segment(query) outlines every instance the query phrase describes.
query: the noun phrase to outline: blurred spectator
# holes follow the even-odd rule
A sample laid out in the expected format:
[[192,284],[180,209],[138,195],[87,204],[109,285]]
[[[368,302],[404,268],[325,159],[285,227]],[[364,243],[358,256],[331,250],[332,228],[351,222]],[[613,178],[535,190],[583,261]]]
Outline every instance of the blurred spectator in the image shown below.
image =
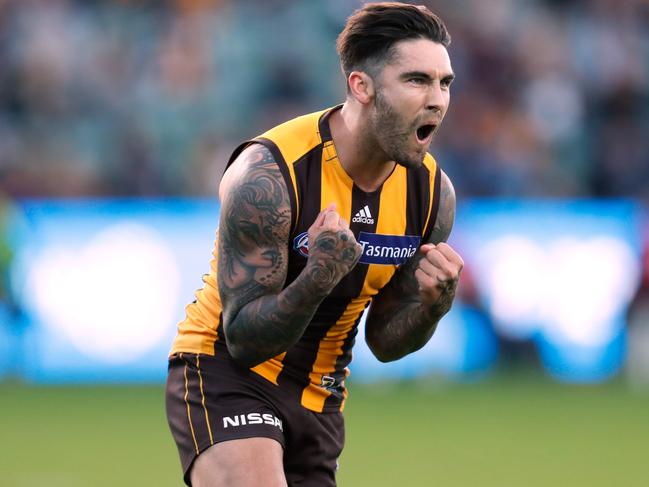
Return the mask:
[[[214,195],[225,160],[237,141],[257,134],[284,118],[337,103],[344,98],[337,56],[331,47],[342,22],[360,3],[354,0],[307,2],[287,0],[233,2],[226,0],[109,1],[53,0],[0,0],[0,180],[3,190],[14,196],[140,195]],[[649,198],[649,58],[649,4],[641,0],[529,0],[522,2],[511,0],[440,0],[425,2],[445,19],[454,38],[451,48],[456,72],[452,108],[433,150],[455,182],[460,196],[600,196]]]

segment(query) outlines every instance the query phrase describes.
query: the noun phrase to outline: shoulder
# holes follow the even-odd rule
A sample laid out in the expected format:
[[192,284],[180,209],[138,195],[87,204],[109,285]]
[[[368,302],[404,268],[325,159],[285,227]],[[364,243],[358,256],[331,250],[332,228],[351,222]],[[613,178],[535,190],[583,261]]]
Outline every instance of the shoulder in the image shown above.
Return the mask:
[[269,178],[278,179],[283,185],[283,182],[276,159],[271,150],[267,147],[259,143],[252,142],[240,152],[232,162],[224,174],[219,189],[219,200],[224,201],[231,192],[241,185],[247,182],[252,182],[259,178]]
[[[454,187],[449,177],[441,168],[434,156],[427,152],[422,164],[418,170],[420,175],[425,179],[427,174],[430,191],[429,193],[430,197],[428,201],[430,205],[429,216],[429,221],[424,232],[424,242],[436,244],[447,240],[450,234],[453,224],[455,216],[456,199]],[[428,225],[433,224],[432,228]]]
[[448,176],[444,171],[440,169],[440,182],[439,180],[440,188],[440,204],[446,202],[447,204],[452,202],[454,207],[456,200],[455,190],[451,180]]
[[455,220],[456,200],[455,190],[449,177],[443,170],[439,169],[439,175],[435,185],[438,185],[438,208],[434,224],[428,242],[436,244],[442,242],[446,242],[451,232]]
[[288,120],[264,132],[260,137],[265,138],[282,138],[285,136],[293,136],[300,133],[317,131],[320,118],[327,110],[323,110],[298,116]]
[[291,164],[316,147],[323,143],[323,139],[321,131],[321,122],[323,117],[330,109],[320,111],[302,115],[276,126],[262,134],[258,138],[259,140],[270,141],[273,145],[277,147],[279,153],[286,163]]

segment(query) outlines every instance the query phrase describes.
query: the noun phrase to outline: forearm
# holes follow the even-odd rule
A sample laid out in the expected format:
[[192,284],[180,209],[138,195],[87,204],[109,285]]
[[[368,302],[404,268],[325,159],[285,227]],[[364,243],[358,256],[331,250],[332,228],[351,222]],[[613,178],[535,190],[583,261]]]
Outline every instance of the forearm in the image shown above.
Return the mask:
[[[226,338],[231,355],[243,365],[252,366],[262,362],[287,350],[300,339],[320,304],[342,278],[355,264],[360,256],[361,249],[348,229],[324,230],[312,239],[308,262],[304,269],[292,283],[280,292],[263,292],[261,281],[251,281],[247,290],[241,287],[230,293],[236,295],[236,299],[228,299],[224,309]],[[235,313],[237,302],[244,303]],[[221,288],[226,289],[227,285],[224,281]]]
[[422,348],[432,337],[440,320],[448,311],[452,305],[453,296],[445,295],[437,302],[427,306],[419,301],[406,302],[388,309],[384,306],[379,305],[376,309],[371,310],[366,327],[366,342],[376,357],[383,362],[394,361]]
[[229,351],[235,360],[242,365],[252,367],[287,350],[300,339],[320,304],[328,293],[328,287],[319,278],[320,270],[307,266],[302,273],[288,286],[279,293],[261,296],[242,307],[234,317],[226,318],[225,331]]

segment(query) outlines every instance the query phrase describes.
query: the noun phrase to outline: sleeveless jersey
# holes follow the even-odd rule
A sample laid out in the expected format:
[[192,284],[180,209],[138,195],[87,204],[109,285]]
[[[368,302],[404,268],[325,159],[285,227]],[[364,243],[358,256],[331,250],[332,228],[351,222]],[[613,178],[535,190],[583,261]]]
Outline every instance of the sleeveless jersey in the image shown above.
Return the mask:
[[[286,287],[295,279],[306,265],[308,254],[307,231],[320,211],[333,201],[337,210],[350,224],[350,229],[364,249],[360,261],[320,305],[300,340],[287,351],[250,369],[290,394],[305,407],[316,412],[342,410],[347,393],[344,385],[358,324],[364,311],[373,298],[388,282],[400,264],[413,256],[421,243],[427,241],[436,218],[439,204],[440,171],[433,157],[427,153],[420,168],[408,169],[398,164],[379,189],[369,193],[358,188],[340,164],[331,136],[328,120],[330,115],[338,107],[302,116],[275,127],[262,135],[240,145],[231,156],[228,166],[251,143],[260,143],[271,151],[280,169],[289,192],[292,214]],[[170,354],[182,352],[229,355],[223,331],[221,304],[217,287],[217,245],[214,250],[210,273],[203,278],[204,287],[196,293],[196,301],[186,307],[186,317],[178,326],[178,333]]]

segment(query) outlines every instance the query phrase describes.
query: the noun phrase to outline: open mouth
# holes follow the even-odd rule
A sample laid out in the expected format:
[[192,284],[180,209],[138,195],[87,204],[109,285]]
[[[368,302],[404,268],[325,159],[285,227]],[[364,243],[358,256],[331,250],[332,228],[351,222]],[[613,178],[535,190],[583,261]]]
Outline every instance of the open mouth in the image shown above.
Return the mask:
[[417,136],[419,142],[425,142],[430,136],[434,130],[435,129],[435,125],[431,124],[426,124],[419,127],[416,132]]

